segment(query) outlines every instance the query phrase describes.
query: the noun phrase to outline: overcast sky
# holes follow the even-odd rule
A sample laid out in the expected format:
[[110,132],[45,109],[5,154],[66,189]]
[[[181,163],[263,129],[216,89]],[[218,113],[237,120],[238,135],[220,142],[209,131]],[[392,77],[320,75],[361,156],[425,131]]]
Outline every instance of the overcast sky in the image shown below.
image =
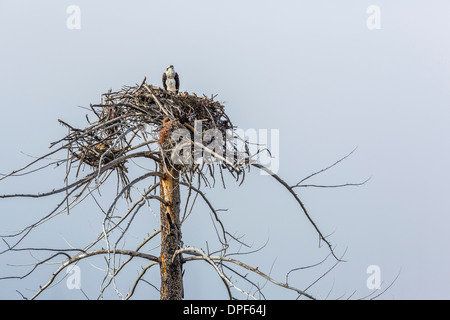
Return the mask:
[[[449,299],[450,232],[449,203],[450,71],[449,2],[444,0],[422,1],[323,1],[60,1],[0,0],[0,132],[2,152],[0,173],[7,173],[31,160],[26,154],[36,156],[47,153],[50,143],[67,133],[58,123],[59,118],[80,127],[86,125],[84,106],[99,102],[101,93],[141,82],[146,75],[148,82],[159,86],[162,72],[172,63],[181,78],[181,90],[209,95],[218,94],[234,124],[243,129],[279,129],[279,175],[291,184],[329,165],[358,147],[352,155],[338,166],[309,182],[317,184],[336,184],[360,182],[372,177],[364,186],[336,189],[300,189],[299,194],[323,233],[329,235],[338,255],[345,253],[346,262],[340,264],[309,290],[319,298],[353,297],[358,299],[373,292],[367,286],[368,266],[379,266],[383,290],[400,274],[395,283],[380,297],[387,299]],[[245,257],[245,261],[257,266],[282,282],[289,269],[317,263],[330,252],[320,245],[317,234],[287,192],[271,178],[253,170],[241,187],[230,180],[226,190],[220,187],[206,191],[216,207],[229,209],[223,214],[230,231],[241,235],[256,248],[268,243],[262,251]],[[79,246],[99,231],[98,212],[87,214],[82,213],[61,217],[33,238],[36,246],[66,247],[68,243]],[[185,297],[199,299],[228,297],[222,283],[206,263],[193,262],[185,267]],[[41,202],[0,200],[1,233],[22,227],[51,210],[57,199]],[[63,183],[63,177],[50,172],[47,176],[38,175],[0,181],[0,193],[41,192]],[[58,265],[52,265],[47,271],[21,281],[11,280],[0,282],[0,299],[21,299],[16,289],[28,296],[47,280]],[[183,231],[185,244],[206,248],[206,229],[212,229],[206,206],[200,204]],[[95,299],[100,285],[94,281],[104,274],[89,263],[81,264],[83,292]],[[290,282],[304,289],[335,262],[330,258],[322,267],[293,273]],[[63,281],[41,298],[85,299],[80,290],[69,290]],[[0,275],[12,272],[6,265],[33,263],[38,256],[0,255]],[[67,25],[69,5],[80,7],[80,29],[70,29]],[[267,287],[267,298],[295,299],[292,292]],[[157,291],[142,284],[135,298],[158,298]],[[378,11],[380,21],[375,29],[368,28],[378,21],[372,20]],[[26,273],[27,267],[16,267],[16,274]],[[147,279],[157,279],[159,272],[153,271]],[[155,218],[146,232],[158,227]],[[138,272],[130,268],[130,278],[135,279]],[[102,260],[97,260],[95,266],[102,268]],[[371,5],[380,10],[367,11]],[[140,240],[146,234],[135,234]]]

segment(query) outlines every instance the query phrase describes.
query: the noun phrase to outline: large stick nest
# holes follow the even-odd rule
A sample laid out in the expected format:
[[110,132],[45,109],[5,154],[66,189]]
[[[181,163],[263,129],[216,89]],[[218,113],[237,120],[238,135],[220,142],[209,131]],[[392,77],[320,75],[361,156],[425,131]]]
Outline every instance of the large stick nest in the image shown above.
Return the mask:
[[97,119],[92,121],[85,115],[90,125],[84,129],[77,129],[59,119],[62,124],[70,128],[70,133],[58,142],[65,141],[72,159],[71,164],[78,161],[78,170],[83,163],[101,171],[102,166],[108,166],[108,169],[117,170],[124,184],[128,182],[126,161],[134,157],[146,157],[155,160],[159,165],[174,168],[182,174],[191,173],[200,173],[204,178],[206,170],[214,178],[214,164],[218,165],[222,177],[223,168],[229,171],[237,180],[244,177],[244,169],[249,165],[248,143],[240,139],[235,133],[234,128],[221,103],[208,96],[199,97],[194,94],[169,92],[146,83],[145,79],[140,85],[128,86],[114,92],[110,91],[102,95],[101,104],[91,104],[91,108]]

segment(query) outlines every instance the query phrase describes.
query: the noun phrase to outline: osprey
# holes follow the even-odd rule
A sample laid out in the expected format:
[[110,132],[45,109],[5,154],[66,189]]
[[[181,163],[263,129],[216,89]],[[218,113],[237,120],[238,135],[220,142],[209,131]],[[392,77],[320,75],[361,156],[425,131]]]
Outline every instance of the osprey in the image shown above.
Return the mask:
[[178,75],[175,71],[173,65],[171,65],[166,68],[166,70],[163,74],[162,79],[164,89],[168,91],[177,92],[178,94],[179,86],[179,79]]

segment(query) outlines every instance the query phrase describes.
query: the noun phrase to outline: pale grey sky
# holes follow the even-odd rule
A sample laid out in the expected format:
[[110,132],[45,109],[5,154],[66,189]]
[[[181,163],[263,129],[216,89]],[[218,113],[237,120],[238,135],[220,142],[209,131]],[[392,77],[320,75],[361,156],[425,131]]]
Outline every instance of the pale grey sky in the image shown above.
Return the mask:
[[[0,102],[2,113],[0,129],[2,150],[1,173],[6,173],[28,162],[30,158],[23,154],[43,155],[50,143],[67,133],[57,122],[58,117],[77,126],[85,125],[85,110],[77,107],[99,102],[100,93],[138,83],[146,76],[149,83],[160,85],[161,74],[167,65],[173,64],[181,77],[181,89],[199,94],[218,94],[234,124],[242,128],[280,129],[280,175],[293,185],[311,173],[327,166],[357,147],[357,151],[341,165],[311,181],[318,184],[357,182],[373,177],[365,186],[342,189],[301,189],[299,194],[324,234],[332,234],[329,238],[339,255],[346,251],[346,260],[312,288],[310,293],[322,298],[348,297],[355,290],[354,299],[372,293],[366,286],[368,265],[378,265],[381,271],[382,290],[400,273],[399,280],[381,297],[387,299],[448,299],[450,252],[449,201],[450,73],[449,2],[444,0],[426,1],[211,1],[36,1],[0,0]],[[229,208],[223,216],[231,231],[242,235],[257,248],[270,239],[265,249],[244,259],[268,272],[273,264],[271,276],[282,281],[286,272],[293,268],[316,263],[328,254],[326,246],[319,247],[317,234],[285,190],[271,179],[253,171],[241,188],[229,181],[227,189],[207,190],[216,208]],[[81,213],[62,217],[33,238],[33,244],[66,247],[66,241],[76,246],[97,233],[99,213],[86,208]],[[223,285],[208,265],[195,262],[185,268],[185,298],[227,298]],[[17,229],[47,212],[57,203],[55,199],[44,202],[0,200],[1,232]],[[62,182],[62,175],[35,176],[0,181],[0,193],[43,191]],[[200,204],[183,231],[185,243],[205,248],[206,234],[211,225],[207,208]],[[54,265],[32,278],[0,282],[0,299],[20,299],[16,289],[28,296],[51,275]],[[82,265],[82,289],[94,299],[100,285],[93,282],[104,274],[87,263]],[[294,273],[290,281],[303,289],[332,264],[333,260],[317,269]],[[84,299],[80,291],[68,289],[63,281],[41,298]],[[69,30],[66,25],[68,5],[77,5],[81,10],[81,30]],[[0,255],[0,278],[7,265],[34,262],[31,256]],[[370,4],[380,7],[381,29],[369,30],[366,24]],[[292,293],[277,289],[268,289],[267,298],[296,298]],[[158,298],[156,291],[143,285],[136,298]],[[156,220],[149,220],[148,232],[156,228]],[[130,279],[135,279],[137,272],[130,268]],[[92,263],[101,268],[102,259]],[[29,269],[17,268],[19,275]],[[159,277],[154,270],[148,277]]]

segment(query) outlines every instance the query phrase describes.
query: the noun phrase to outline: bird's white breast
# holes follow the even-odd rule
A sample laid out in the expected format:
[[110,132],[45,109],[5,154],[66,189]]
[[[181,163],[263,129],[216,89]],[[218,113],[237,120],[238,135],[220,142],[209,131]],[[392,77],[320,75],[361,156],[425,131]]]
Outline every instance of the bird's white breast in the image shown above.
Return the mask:
[[169,91],[176,91],[176,82],[174,78],[169,78],[169,76],[166,80],[166,84],[168,92]]

